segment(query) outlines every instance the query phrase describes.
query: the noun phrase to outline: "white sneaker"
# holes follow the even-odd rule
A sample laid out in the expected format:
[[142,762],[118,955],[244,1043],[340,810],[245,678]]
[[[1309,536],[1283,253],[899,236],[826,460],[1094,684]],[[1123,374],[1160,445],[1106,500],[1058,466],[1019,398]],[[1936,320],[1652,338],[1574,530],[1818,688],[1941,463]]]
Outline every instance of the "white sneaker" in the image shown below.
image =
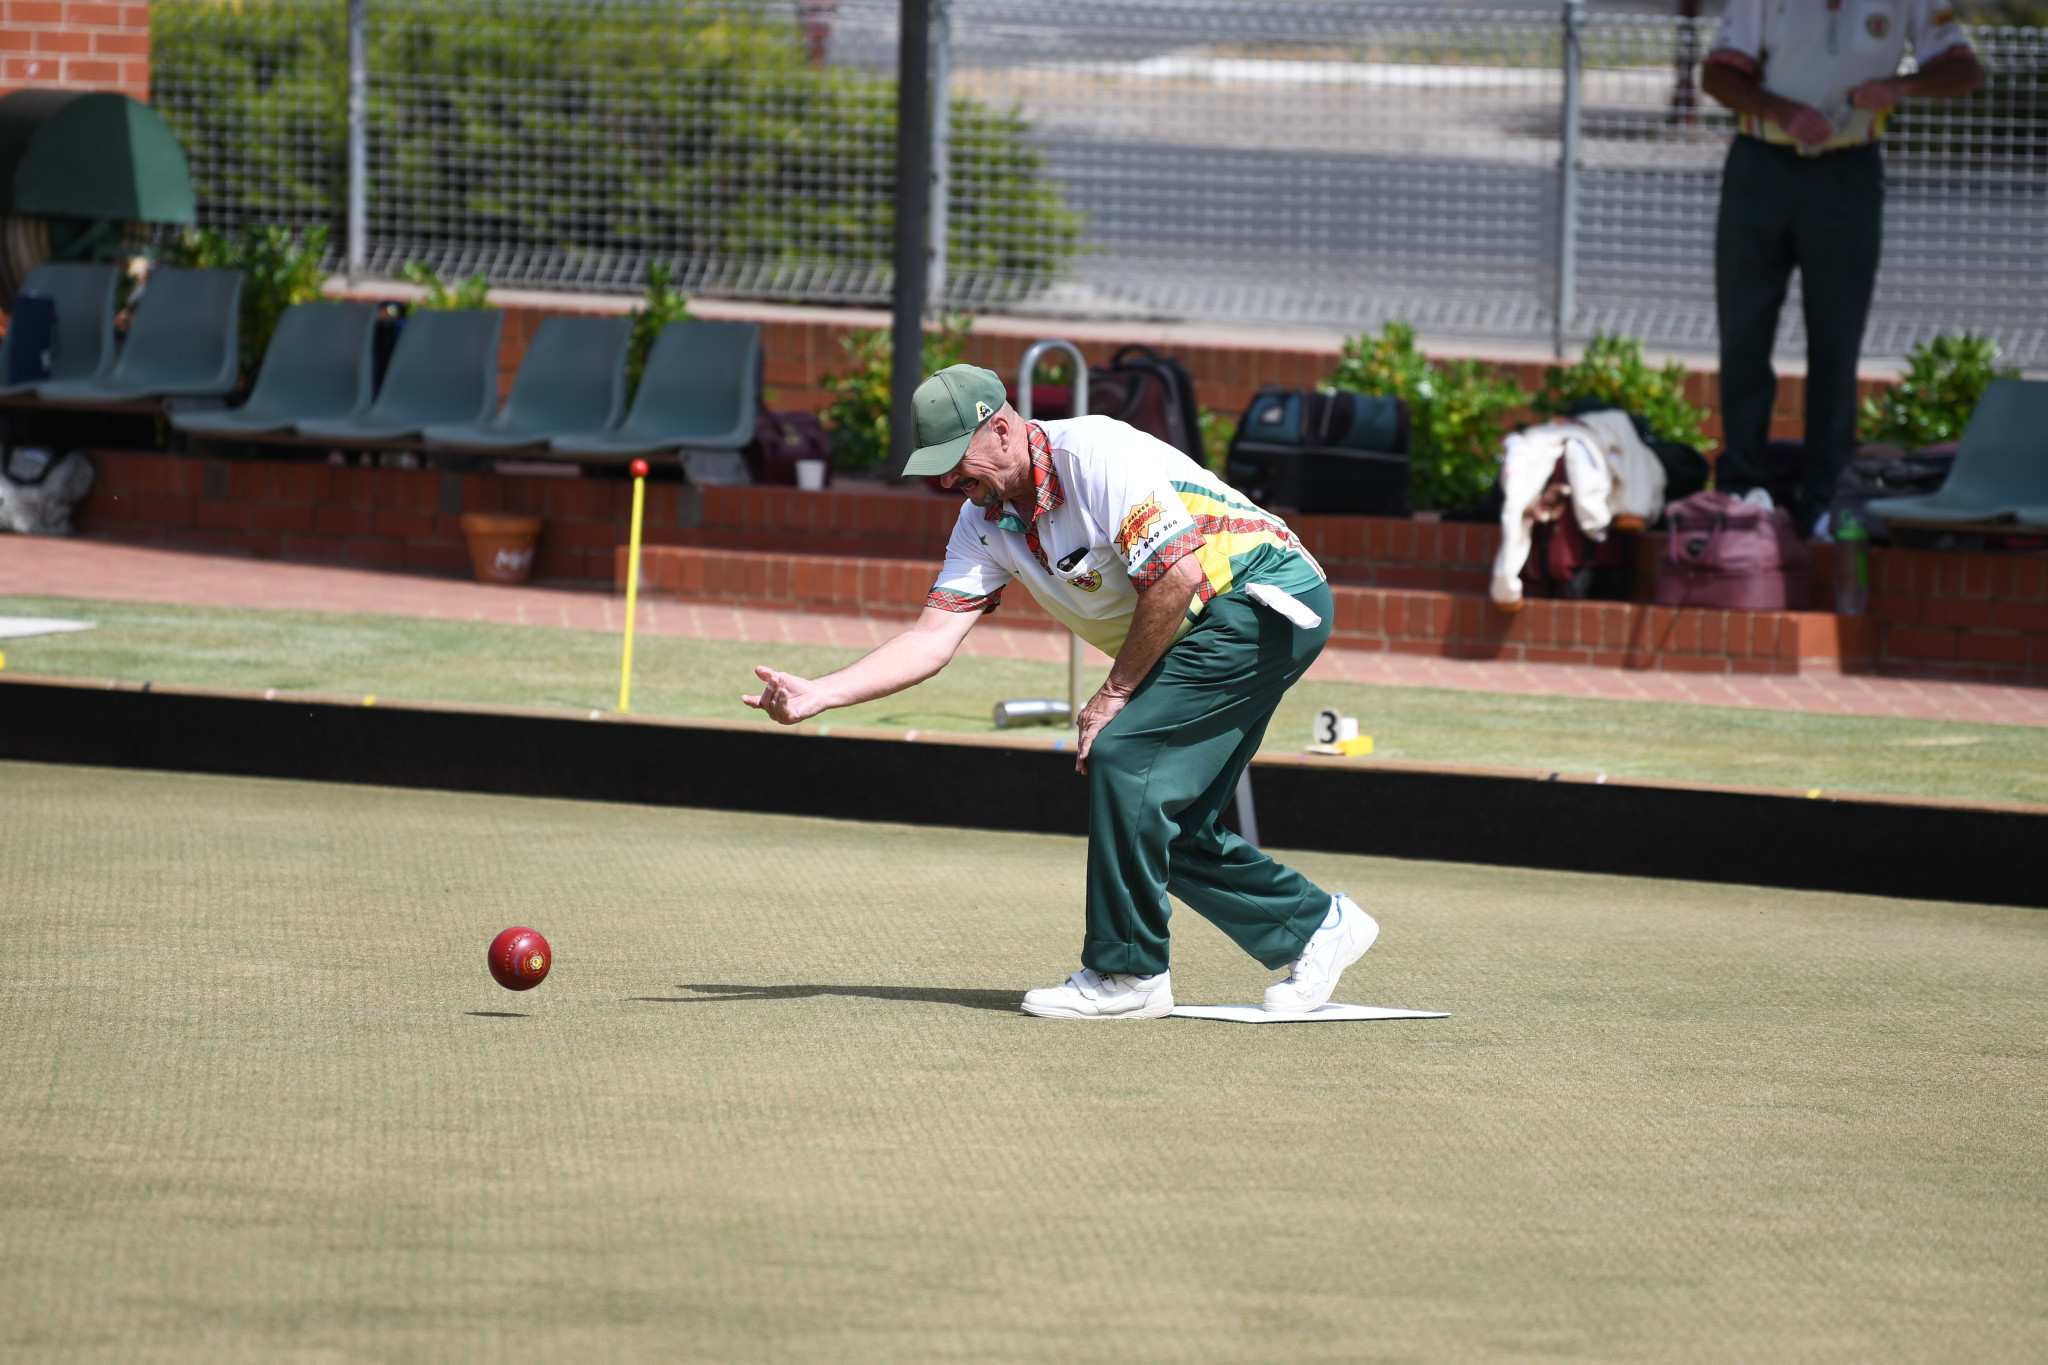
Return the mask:
[[1378,923],[1341,892],[1335,895],[1323,926],[1314,934],[1290,970],[1289,978],[1266,989],[1263,1008],[1272,1012],[1300,1013],[1315,1010],[1329,1001],[1341,974],[1370,948],[1378,936]]
[[1154,975],[1102,974],[1086,968],[1071,975],[1059,986],[1028,991],[1022,1003],[1023,1012],[1039,1017],[1061,1019],[1144,1019],[1164,1017],[1174,1008],[1168,971]]

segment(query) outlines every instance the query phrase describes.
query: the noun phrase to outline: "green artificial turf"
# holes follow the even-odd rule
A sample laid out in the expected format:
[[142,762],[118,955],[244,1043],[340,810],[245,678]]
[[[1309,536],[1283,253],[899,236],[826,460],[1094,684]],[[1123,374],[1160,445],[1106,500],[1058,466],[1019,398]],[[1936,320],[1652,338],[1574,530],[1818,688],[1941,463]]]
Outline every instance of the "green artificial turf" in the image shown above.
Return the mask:
[[[1381,757],[1679,781],[2048,803],[2048,728],[1917,721],[1307,681],[1290,693],[1268,734],[1267,751],[1297,751],[1308,742],[1314,712],[1327,706],[1358,717]],[[3,642],[9,668],[17,672],[209,686],[588,710],[616,704],[619,641],[611,635],[546,627],[502,626],[396,617],[0,598],[0,614],[70,616],[98,622],[94,631]],[[853,650],[643,636],[637,643],[633,709],[640,714],[757,720],[737,697],[757,686],[751,670],[757,662],[815,676],[857,657]],[[992,702],[1005,697],[1065,696],[1065,665],[962,656],[935,679],[904,694],[829,715],[813,723],[992,733]],[[1059,731],[1028,731],[1050,745]]]
[[[1076,965],[1084,850],[1072,839],[238,779],[0,764],[0,1134],[0,1357],[12,1361],[562,1361],[1190,1363],[1544,1361],[2028,1362],[2048,1358],[2048,917],[2039,912],[1316,855],[1294,859],[1323,884],[1350,889],[1384,926],[1339,998],[1452,1012],[1442,1021],[1255,1027],[1182,1020],[1062,1025],[1017,1014],[1016,999]],[[1185,911],[1176,921],[1175,990],[1184,1002],[1252,1001],[1270,978]],[[551,937],[554,975],[530,995],[495,988],[481,961],[492,934],[522,922]]]

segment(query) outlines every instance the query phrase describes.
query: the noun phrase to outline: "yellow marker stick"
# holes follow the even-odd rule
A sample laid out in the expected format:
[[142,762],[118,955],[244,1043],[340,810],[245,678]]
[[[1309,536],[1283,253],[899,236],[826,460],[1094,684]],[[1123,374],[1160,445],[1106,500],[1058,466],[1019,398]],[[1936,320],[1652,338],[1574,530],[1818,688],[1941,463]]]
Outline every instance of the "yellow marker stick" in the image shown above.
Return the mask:
[[633,498],[629,537],[626,591],[626,612],[618,711],[626,714],[630,708],[630,687],[639,572],[644,495],[644,482],[648,467],[644,460],[635,460],[631,467],[633,478]]

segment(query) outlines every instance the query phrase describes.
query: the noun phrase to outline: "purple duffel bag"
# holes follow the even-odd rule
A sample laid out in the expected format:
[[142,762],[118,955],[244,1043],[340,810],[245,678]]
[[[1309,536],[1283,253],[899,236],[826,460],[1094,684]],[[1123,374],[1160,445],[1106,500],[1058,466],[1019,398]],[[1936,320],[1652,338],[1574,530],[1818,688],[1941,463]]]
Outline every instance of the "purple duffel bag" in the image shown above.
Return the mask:
[[1767,511],[1718,491],[1701,491],[1672,504],[1666,510],[1667,543],[1658,568],[1657,601],[1660,605],[1749,610],[1806,610],[1811,602],[1810,559],[1790,514],[1783,509]]

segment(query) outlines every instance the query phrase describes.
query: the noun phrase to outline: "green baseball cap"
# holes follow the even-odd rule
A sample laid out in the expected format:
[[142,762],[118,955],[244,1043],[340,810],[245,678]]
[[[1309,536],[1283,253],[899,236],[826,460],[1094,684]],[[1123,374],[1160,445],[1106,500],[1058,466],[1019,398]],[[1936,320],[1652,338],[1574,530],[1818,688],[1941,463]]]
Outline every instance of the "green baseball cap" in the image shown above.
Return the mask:
[[991,370],[960,363],[941,370],[925,380],[916,390],[913,399],[915,449],[903,469],[905,475],[937,475],[952,470],[961,460],[976,431],[1005,405],[1007,397],[1003,382]]

